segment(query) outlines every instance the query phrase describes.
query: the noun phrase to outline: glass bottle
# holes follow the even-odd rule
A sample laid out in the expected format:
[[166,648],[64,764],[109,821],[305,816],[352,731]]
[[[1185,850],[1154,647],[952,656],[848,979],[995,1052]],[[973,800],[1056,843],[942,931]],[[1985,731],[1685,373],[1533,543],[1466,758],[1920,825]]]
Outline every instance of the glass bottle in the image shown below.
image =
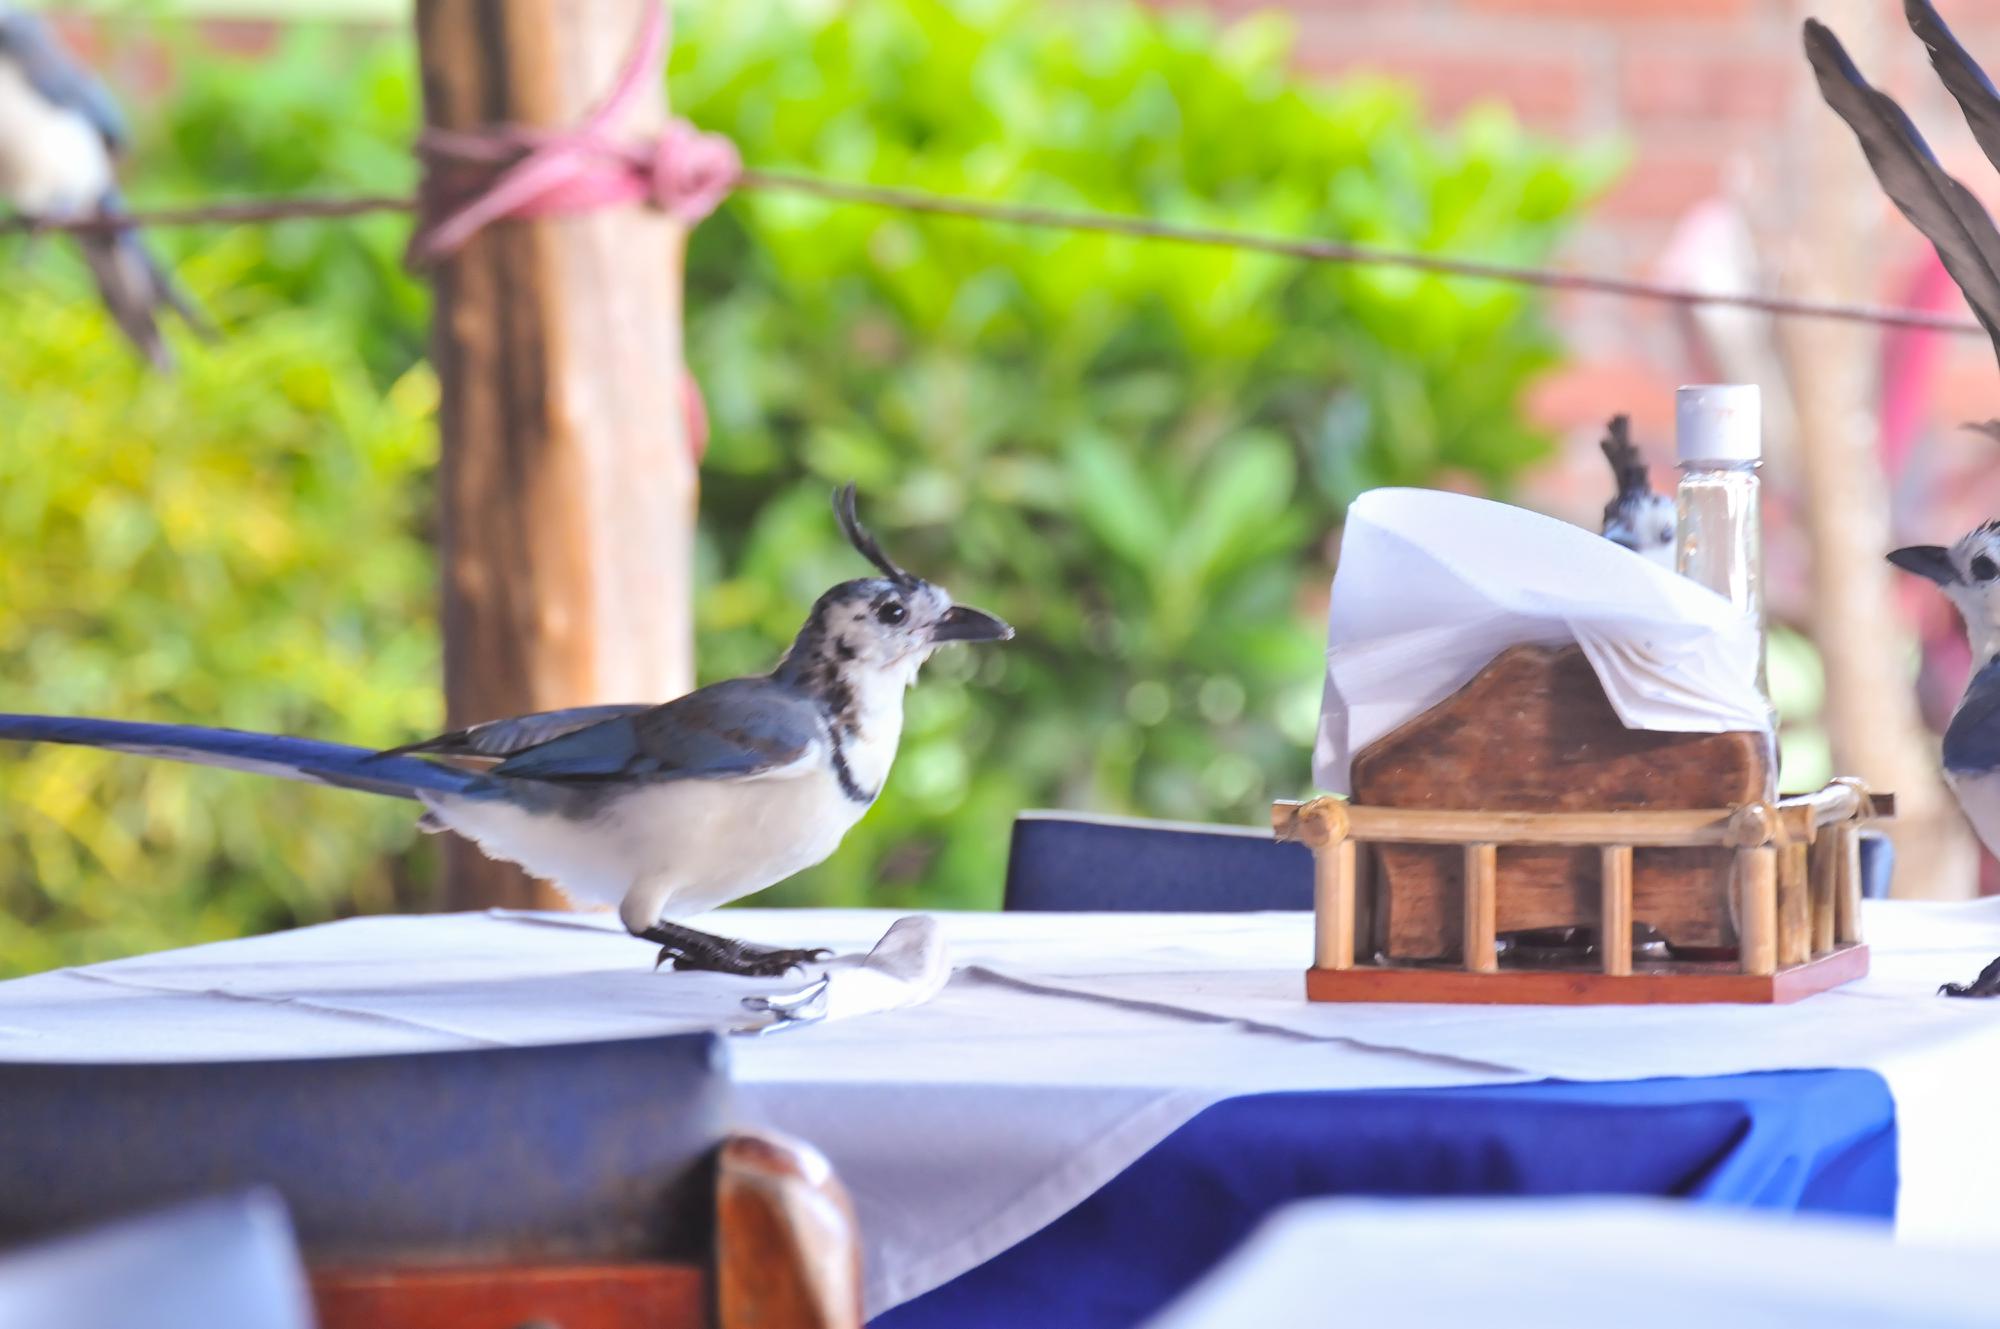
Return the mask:
[[1753,622],[1758,640],[1756,685],[1768,701],[1759,478],[1762,455],[1760,388],[1753,384],[1683,386],[1676,391],[1676,452],[1682,475],[1678,485],[1676,568],[1683,575],[1719,593]]

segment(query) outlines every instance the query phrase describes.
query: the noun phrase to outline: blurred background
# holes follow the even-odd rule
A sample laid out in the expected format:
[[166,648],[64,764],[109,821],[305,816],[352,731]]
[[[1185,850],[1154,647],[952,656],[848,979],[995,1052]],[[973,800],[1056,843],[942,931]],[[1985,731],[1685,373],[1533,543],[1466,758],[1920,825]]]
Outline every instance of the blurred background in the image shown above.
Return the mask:
[[[759,194],[738,196],[695,233],[687,263],[687,349],[713,424],[702,472],[698,664],[702,681],[770,667],[820,588],[856,571],[826,512],[829,487],[852,477],[893,554],[1021,629],[1008,650],[941,654],[911,697],[903,749],[886,794],[835,857],[758,902],[994,907],[1013,813],[1037,805],[1253,824],[1307,786],[1328,586],[1344,505],[1368,486],[1414,483],[1495,495],[1595,527],[1611,484],[1595,440],[1621,411],[1670,485],[1672,388],[1690,380],[1762,383],[1770,422],[1768,553],[1787,788],[1853,769],[1910,795],[1922,893],[1965,894],[1976,880],[1968,837],[1919,787],[1968,664],[1954,617],[1930,588],[1882,583],[1851,597],[1824,576],[1841,550],[1876,564],[1884,543],[1945,542],[2000,510],[1989,440],[1958,427],[2000,413],[1992,350],[1980,339],[1769,319],[1081,234],[1036,232]],[[676,112],[735,139],[749,163],[922,188],[1529,264],[1964,312],[1927,246],[1889,213],[1851,141],[1813,94],[1795,36],[1804,8],[1777,0],[1309,0],[1154,7],[1078,0],[682,0],[668,87]],[[213,347],[185,341],[177,377],[150,376],[111,331],[67,242],[0,241],[0,708],[213,723],[392,745],[442,723],[432,535],[437,385],[425,360],[426,288],[402,270],[403,217],[160,231],[153,239],[228,335]],[[438,857],[401,805],[249,777],[49,747],[0,761],[0,974],[438,900]],[[404,5],[185,1],[57,8],[62,36],[119,91],[136,126],[127,193],[140,206],[259,194],[408,191],[419,103]],[[1891,4],[1817,4],[1979,193],[1989,181]],[[2000,60],[2000,2],[1945,6],[1974,53]]]

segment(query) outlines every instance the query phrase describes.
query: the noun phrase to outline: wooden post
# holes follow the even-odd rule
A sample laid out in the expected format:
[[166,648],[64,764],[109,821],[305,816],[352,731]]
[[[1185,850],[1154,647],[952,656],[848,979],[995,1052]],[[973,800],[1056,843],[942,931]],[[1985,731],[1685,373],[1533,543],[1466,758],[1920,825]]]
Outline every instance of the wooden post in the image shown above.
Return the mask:
[[1811,944],[1810,890],[1808,878],[1807,846],[1802,843],[1785,844],[1778,849],[1778,882],[1777,905],[1778,929],[1777,963],[1782,967],[1804,963],[1810,956]]
[[1814,956],[1831,952],[1835,944],[1837,903],[1842,847],[1837,827],[1829,826],[1822,831],[1810,850],[1811,920],[1811,949]]
[[[593,702],[666,700],[692,685],[691,568],[697,478],[682,428],[680,315],[681,233],[655,212],[624,208],[571,218],[499,223],[479,233],[437,271],[432,351],[441,386],[440,531],[448,723],[457,726],[512,714]],[[639,30],[643,0],[418,0],[417,25],[427,122],[448,129],[473,130],[500,123],[559,128],[577,120],[606,93]],[[452,908],[561,903],[552,890],[454,840],[445,897]],[[655,129],[665,116],[664,89],[644,95],[625,130]]]
[[1380,856],[1367,842],[1356,840],[1355,848],[1354,892],[1355,900],[1354,944],[1357,963],[1373,965],[1377,953],[1376,928],[1378,917],[1376,895],[1379,885],[1376,866]]
[[1469,972],[1495,972],[1497,968],[1496,933],[1497,901],[1497,847],[1491,843],[1475,843],[1464,846],[1464,965]]
[[1356,895],[1356,843],[1349,835],[1314,851],[1315,876],[1316,968],[1344,970],[1353,967],[1355,951]]
[[1738,925],[1741,969],[1748,974],[1767,975],[1775,972],[1777,965],[1777,850],[1768,845],[1739,849],[1734,876],[1738,893]]
[[1633,849],[1629,846],[1605,846],[1601,853],[1601,890],[1600,945],[1604,973],[1613,976],[1629,976],[1632,971],[1632,931]]
[[1835,942],[1842,945],[1857,943],[1863,940],[1861,920],[1862,882],[1860,854],[1860,829],[1855,823],[1846,823],[1835,828],[1835,851],[1838,862],[1837,890],[1835,904]]

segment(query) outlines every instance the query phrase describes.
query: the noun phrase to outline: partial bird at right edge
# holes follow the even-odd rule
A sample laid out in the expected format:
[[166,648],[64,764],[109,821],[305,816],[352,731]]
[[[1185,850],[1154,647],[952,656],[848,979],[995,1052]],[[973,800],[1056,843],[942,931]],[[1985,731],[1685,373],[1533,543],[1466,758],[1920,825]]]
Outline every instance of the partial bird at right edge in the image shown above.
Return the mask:
[[[126,212],[116,178],[116,162],[127,141],[121,115],[105,88],[69,55],[40,17],[17,10],[0,0],[0,202],[32,221],[51,222],[101,216],[115,219]],[[173,361],[159,326],[159,310],[170,309],[199,334],[212,337],[212,330],[145,246],[135,228],[122,225],[114,229],[78,231],[76,238],[106,308],[121,331],[156,369],[169,370]]]
[[[2000,355],[2000,232],[1972,193],[1945,172],[1901,106],[1866,81],[1828,27],[1809,19],[1804,26],[1804,47],[1823,97],[1852,129],[1876,177],[1898,209],[1932,244]],[[1974,656],[1975,670],[1946,730],[1942,753],[1945,776],[1986,849],[2000,856],[2000,522],[1987,522],[1950,546],[1926,545],[1897,549],[1887,556],[1898,567],[1936,583],[1963,615]],[[2000,167],[2000,95],[1927,0],[1905,0],[1906,20],[1926,47],[1934,69],[1960,107],[1977,143],[1990,161]],[[1994,960],[1970,984],[1948,983],[1940,991],[1952,997],[2000,996],[2000,959]]]

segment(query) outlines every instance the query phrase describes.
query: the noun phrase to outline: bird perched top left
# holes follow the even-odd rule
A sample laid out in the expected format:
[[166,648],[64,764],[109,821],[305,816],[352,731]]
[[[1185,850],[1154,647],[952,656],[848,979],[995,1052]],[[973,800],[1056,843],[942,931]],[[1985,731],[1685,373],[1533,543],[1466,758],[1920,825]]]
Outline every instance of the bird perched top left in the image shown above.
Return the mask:
[[[53,222],[100,216],[115,218],[125,213],[115,167],[128,142],[123,119],[106,89],[65,50],[43,20],[0,2],[0,197],[11,210],[34,221]],[[125,335],[156,368],[169,369],[173,362],[159,327],[159,310],[169,307],[198,332],[207,333],[206,323],[142,244],[135,227],[78,232],[79,244],[107,310]]]

